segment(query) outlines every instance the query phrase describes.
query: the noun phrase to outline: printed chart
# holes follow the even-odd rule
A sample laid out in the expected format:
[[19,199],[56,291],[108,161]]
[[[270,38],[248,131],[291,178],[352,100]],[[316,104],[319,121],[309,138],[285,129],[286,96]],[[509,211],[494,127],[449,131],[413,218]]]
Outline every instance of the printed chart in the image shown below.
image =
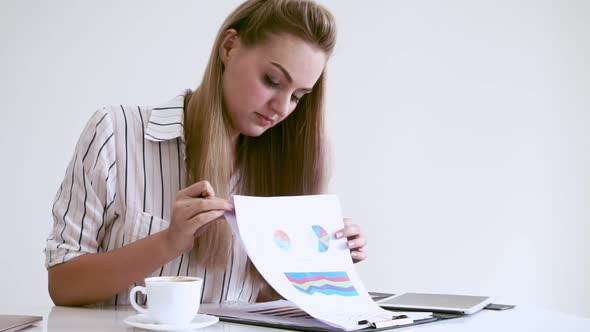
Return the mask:
[[358,293],[353,286],[351,281],[346,272],[286,272],[285,275],[287,278],[296,289],[306,294],[311,295],[318,293],[326,295],[353,296],[358,296]]
[[330,237],[327,231],[322,227],[318,225],[313,225],[312,228],[312,233],[314,241],[314,243],[316,246],[318,251],[322,253],[326,252],[329,248],[330,242]]

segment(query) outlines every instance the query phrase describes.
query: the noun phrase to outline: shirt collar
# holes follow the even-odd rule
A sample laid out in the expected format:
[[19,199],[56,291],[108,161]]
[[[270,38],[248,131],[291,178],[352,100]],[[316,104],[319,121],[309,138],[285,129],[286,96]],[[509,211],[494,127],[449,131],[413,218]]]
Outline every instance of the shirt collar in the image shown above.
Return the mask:
[[181,94],[172,99],[153,108],[152,109],[149,118],[144,137],[149,140],[158,142],[175,139],[179,137],[184,143],[184,94]]

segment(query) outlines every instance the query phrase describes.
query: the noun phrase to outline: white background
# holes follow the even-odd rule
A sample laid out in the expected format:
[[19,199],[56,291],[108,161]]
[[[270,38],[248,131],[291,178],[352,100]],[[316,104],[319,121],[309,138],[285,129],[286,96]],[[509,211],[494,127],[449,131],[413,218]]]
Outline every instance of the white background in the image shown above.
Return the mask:
[[[369,260],[357,266],[369,290],[390,292],[419,291],[494,295],[502,302],[543,307],[590,317],[590,250],[589,237],[590,126],[590,1],[481,0],[432,1],[322,1],[337,17],[340,35],[337,50],[329,66],[329,122],[334,158],[331,192],[340,195],[345,214],[363,226],[370,239]],[[219,24],[240,1],[60,1],[4,0],[0,2],[0,210],[3,216],[0,237],[0,301],[8,303],[49,302],[42,249],[51,224],[50,208],[81,129],[94,110],[108,104],[158,104],[199,83]]]

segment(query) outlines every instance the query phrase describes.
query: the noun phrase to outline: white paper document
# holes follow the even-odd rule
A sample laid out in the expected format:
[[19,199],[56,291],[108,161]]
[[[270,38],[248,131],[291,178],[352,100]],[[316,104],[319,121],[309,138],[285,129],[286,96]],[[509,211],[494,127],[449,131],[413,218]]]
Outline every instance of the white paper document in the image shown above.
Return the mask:
[[290,302],[285,300],[279,300],[277,301],[248,304],[220,305],[216,304],[201,304],[199,312],[217,316],[221,319],[234,319],[243,323],[257,323],[270,324],[274,326],[282,326],[285,328],[292,326],[296,326],[300,328],[311,328],[321,330],[328,330],[334,328],[314,318]]
[[383,309],[376,305],[367,292],[355,270],[347,244],[347,238],[335,239],[335,232],[344,227],[340,204],[336,195],[315,195],[311,196],[277,197],[263,197],[234,196],[235,216],[225,214],[228,221],[239,235],[251,260],[265,279],[280,295],[312,316],[331,326],[347,330],[361,329],[370,325],[358,323],[363,320],[371,322],[391,319],[396,314]]
[[[320,331],[324,330],[333,331],[334,327],[314,318],[292,303],[285,300],[279,300],[270,302],[247,304],[240,303],[230,304],[201,304],[199,311],[201,313],[218,316],[221,320],[257,325],[276,327],[281,327],[285,329],[295,329],[302,330],[307,329]],[[415,312],[390,312],[394,315],[406,315],[415,321],[432,317],[431,313]],[[396,320],[391,321],[396,323]]]

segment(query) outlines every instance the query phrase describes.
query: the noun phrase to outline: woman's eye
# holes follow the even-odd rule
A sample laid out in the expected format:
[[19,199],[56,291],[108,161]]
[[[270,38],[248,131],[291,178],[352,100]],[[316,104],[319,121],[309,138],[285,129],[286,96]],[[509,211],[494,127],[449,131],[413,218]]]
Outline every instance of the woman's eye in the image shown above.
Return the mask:
[[273,80],[273,78],[268,75],[265,75],[264,80],[267,86],[274,87],[274,88],[279,87],[280,83],[277,81]]

